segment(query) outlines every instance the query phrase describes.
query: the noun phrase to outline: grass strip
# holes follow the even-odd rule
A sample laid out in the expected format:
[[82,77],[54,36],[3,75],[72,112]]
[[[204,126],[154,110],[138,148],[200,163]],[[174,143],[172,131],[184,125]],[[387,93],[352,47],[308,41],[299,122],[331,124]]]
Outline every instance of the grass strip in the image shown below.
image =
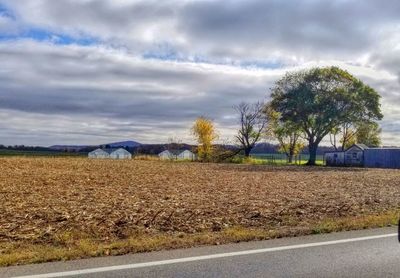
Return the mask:
[[179,234],[140,234],[132,236],[126,239],[109,242],[100,242],[89,235],[70,232],[56,235],[53,239],[51,243],[39,243],[35,244],[22,242],[4,243],[0,243],[0,266],[6,266],[57,261],[61,261],[84,258],[145,252],[170,249],[187,248],[204,245],[216,245],[229,243],[271,239],[275,238],[288,237],[362,229],[383,227],[396,225],[399,217],[400,210],[393,210],[380,213],[351,217],[347,217],[331,219],[325,219],[316,223],[301,223],[295,226],[285,226],[273,229],[248,228],[239,226],[227,228],[217,232],[208,232],[193,234],[177,233]]

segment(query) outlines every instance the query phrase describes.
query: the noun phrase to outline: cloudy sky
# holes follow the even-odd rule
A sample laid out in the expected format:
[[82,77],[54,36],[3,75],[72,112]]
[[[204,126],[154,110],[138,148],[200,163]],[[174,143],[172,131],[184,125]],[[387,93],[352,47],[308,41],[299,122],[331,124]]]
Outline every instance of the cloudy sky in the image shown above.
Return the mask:
[[283,1],[279,0],[170,1],[86,0],[0,0],[0,144],[46,145],[57,144],[95,144],[130,139],[145,143],[166,142],[170,136],[191,142],[189,129],[196,116],[205,115],[214,119],[224,140],[231,139],[237,124],[232,106],[242,101],[268,100],[272,84],[287,71],[316,66],[337,65],[347,70],[373,87],[382,95],[382,108],[386,119],[382,121],[384,145],[400,144],[400,109],[400,1],[394,0]]

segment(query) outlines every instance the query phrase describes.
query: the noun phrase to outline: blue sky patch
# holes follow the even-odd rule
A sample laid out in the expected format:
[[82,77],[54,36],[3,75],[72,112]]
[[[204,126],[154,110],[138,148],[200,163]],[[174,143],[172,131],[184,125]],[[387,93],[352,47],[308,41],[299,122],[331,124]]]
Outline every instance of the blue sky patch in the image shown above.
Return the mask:
[[[22,39],[31,39],[37,41],[46,41],[51,42],[55,44],[64,45],[74,44],[86,46],[95,44],[99,42],[99,40],[93,37],[89,36],[81,36],[77,37],[61,33],[54,32],[40,28],[36,28],[28,26],[21,26],[20,30],[16,34],[4,33],[0,33],[0,41],[6,41]],[[12,21],[17,22],[15,14],[4,6],[0,4],[0,16],[10,18]]]
[[254,61],[245,61],[240,63],[241,67],[250,68],[250,67],[268,69],[277,69],[281,68],[285,66],[286,65],[278,61],[258,61],[252,60]]
[[5,41],[23,39],[30,39],[41,42],[44,41],[52,42],[52,43],[60,45],[66,45],[75,44],[84,46],[91,45],[99,43],[98,39],[91,37],[76,37],[64,34],[49,31],[42,29],[34,28],[24,30],[16,34],[0,34],[0,41]]
[[15,20],[16,18],[13,12],[5,7],[4,5],[0,4],[0,16],[7,17],[11,18]]
[[143,59],[151,59],[165,61],[183,62],[200,63],[219,65],[223,65],[234,66],[244,68],[249,68],[272,69],[277,69],[281,68],[285,66],[285,64],[279,61],[251,60],[238,62],[234,62],[220,61],[213,59],[208,59],[202,56],[194,56],[188,57],[181,54],[171,48],[166,49],[158,49],[155,51],[151,51],[145,52],[142,56]]

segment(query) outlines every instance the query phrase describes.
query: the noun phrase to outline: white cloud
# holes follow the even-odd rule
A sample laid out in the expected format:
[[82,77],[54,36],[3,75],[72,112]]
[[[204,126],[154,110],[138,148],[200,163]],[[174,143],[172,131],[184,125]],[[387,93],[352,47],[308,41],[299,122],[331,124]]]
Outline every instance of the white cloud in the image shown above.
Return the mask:
[[[250,102],[266,98],[273,83],[287,71],[314,66],[336,65],[347,70],[378,90],[382,95],[384,142],[388,144],[396,144],[396,136],[400,135],[399,121],[400,73],[400,20],[398,13],[400,6],[399,1],[300,1],[260,1],[104,1],[0,0],[0,4],[9,9],[9,14],[0,14],[0,35],[21,34],[30,29],[43,30],[50,34],[48,41],[36,41],[35,33],[28,39],[18,38],[0,42],[0,112],[9,119],[1,124],[6,133],[2,134],[0,143],[50,144],[57,143],[99,143],[128,138],[146,142],[161,142],[174,135],[189,141],[188,131],[191,123],[197,115],[207,115],[215,119],[224,136],[232,136],[235,123],[232,106],[243,100]],[[75,44],[61,45],[64,35],[76,39],[95,38],[91,47]],[[29,129],[23,126],[29,122]]]
[[0,12],[0,34],[7,35],[13,35],[18,33],[19,29],[19,27],[17,23],[11,18]]
[[[187,140],[191,122],[199,115],[209,115],[222,124],[224,116],[232,113],[232,106],[241,100],[255,101],[264,98],[267,89],[282,71],[244,69],[231,66],[147,60],[104,47],[82,46],[63,46],[25,40],[0,44],[0,58],[3,62],[3,70],[0,70],[0,90],[4,93],[0,94],[0,110],[7,111],[9,120],[3,123],[3,129],[10,130],[3,138],[9,143],[16,139],[11,134],[21,133],[25,124],[24,117],[35,119],[28,124],[44,136],[42,142],[55,142],[58,137],[52,131],[65,130],[75,135],[62,139],[71,143],[102,143],[107,136],[110,141],[114,138],[131,138],[148,142],[163,141],[175,133]],[[33,130],[27,129],[24,138],[29,138]],[[99,121],[107,126],[98,126]]]

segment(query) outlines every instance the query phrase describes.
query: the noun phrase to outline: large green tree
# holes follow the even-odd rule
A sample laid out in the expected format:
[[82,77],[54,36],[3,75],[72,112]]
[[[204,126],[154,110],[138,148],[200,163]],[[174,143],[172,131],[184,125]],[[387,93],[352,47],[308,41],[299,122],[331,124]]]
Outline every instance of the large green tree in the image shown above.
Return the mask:
[[381,145],[381,136],[380,138],[381,129],[378,123],[373,121],[362,121],[364,122],[352,123],[346,123],[339,127],[333,129],[330,135],[330,140],[333,147],[337,150],[343,151],[350,147],[355,143],[364,144],[370,147],[377,147]]
[[381,144],[381,137],[380,135],[382,130],[380,128],[378,123],[374,122],[362,122],[357,125],[356,139],[357,143],[361,143],[366,145],[370,147],[379,147]]
[[310,155],[307,165],[315,165],[317,149],[320,143],[334,128],[350,122],[351,123],[374,120],[380,120],[383,116],[380,109],[380,96],[376,91],[361,81],[342,69],[335,67],[328,67],[324,68],[312,68],[312,69],[288,73],[276,83],[272,90],[270,107],[280,114],[280,120],[284,122],[288,121],[297,125],[300,127],[304,136],[307,141]]
[[295,124],[289,121],[284,122],[280,120],[280,114],[272,109],[271,107],[267,106],[265,110],[269,123],[269,127],[267,131],[267,135],[278,141],[279,145],[279,152],[286,154],[289,163],[293,163],[294,157],[300,153],[304,147],[303,139],[301,138],[302,130]]

